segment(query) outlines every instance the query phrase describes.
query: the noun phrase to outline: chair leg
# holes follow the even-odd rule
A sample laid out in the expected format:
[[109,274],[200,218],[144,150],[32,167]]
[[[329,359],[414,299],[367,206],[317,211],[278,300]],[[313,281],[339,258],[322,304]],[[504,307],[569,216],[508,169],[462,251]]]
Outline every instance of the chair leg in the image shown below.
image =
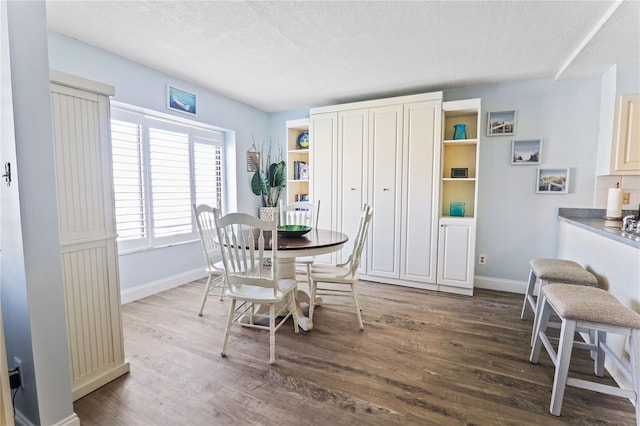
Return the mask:
[[210,288],[211,283],[213,275],[209,274],[207,282],[204,289],[204,293],[202,297],[201,306],[198,315],[201,316],[203,315],[203,311],[210,289]]
[[292,315],[294,326],[294,331],[297,335],[299,333],[298,316],[297,306],[297,302],[295,298],[295,291],[291,291],[289,295],[290,306],[290,310]]
[[226,355],[226,350],[231,327],[235,310],[236,304],[236,299],[232,299],[232,301],[230,305],[228,318],[226,327],[223,339],[223,344],[221,354],[221,356],[225,357]]
[[533,294],[537,278],[533,271],[534,270],[530,270],[529,279],[527,287],[524,298],[523,305],[521,313],[521,319],[526,321],[527,317],[527,311],[529,307],[533,300]]
[[541,333],[545,333],[547,328],[551,312],[551,306],[547,302],[544,296],[543,297],[539,304],[542,305],[542,308],[536,328],[534,331],[534,340],[529,360],[532,364],[537,364],[542,344]]
[[218,278],[221,280],[220,289],[220,301],[223,301],[225,290],[226,282],[226,278],[224,274],[223,274]]
[[275,305],[271,304],[269,308],[270,312],[269,313],[269,325],[270,339],[269,337],[270,343],[270,364],[275,364]]
[[309,314],[308,312],[310,322],[313,323],[313,318],[315,307],[315,301],[317,289],[317,285],[316,281],[311,278],[309,275],[310,300],[309,303]]
[[561,413],[561,409],[567,381],[570,362],[574,340],[574,336],[576,328],[576,322],[572,320],[562,319],[562,323],[557,355],[557,360],[554,378],[550,407],[550,413],[558,417]]
[[360,310],[361,311],[356,288],[356,282],[354,282],[350,284],[355,308],[359,325],[360,330],[364,329],[363,323]]

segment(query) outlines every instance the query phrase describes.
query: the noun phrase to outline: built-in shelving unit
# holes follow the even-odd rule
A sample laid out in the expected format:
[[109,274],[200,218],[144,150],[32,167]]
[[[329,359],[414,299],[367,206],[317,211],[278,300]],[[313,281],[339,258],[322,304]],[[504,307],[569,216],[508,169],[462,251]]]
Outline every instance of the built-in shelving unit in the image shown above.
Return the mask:
[[[475,251],[478,185],[478,166],[480,141],[479,137],[480,117],[480,98],[460,101],[442,102],[442,135],[441,157],[438,253],[438,265],[437,280],[439,289],[469,295],[473,294],[475,266]],[[464,124],[465,134],[455,135],[454,125],[459,128]],[[462,214],[461,203],[464,207]]]
[[[298,120],[291,120],[286,122],[287,142],[287,204],[306,199],[305,201],[310,201],[310,189],[309,180],[311,163],[310,163],[309,148],[303,149],[299,147],[297,142],[300,134],[309,130],[309,119],[300,119]],[[302,170],[306,168],[306,173]]]

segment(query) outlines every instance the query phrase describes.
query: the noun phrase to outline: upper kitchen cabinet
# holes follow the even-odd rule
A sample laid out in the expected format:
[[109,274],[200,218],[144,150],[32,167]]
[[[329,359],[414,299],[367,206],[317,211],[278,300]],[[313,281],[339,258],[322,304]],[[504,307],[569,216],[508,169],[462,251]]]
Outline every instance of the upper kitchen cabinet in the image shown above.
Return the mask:
[[287,204],[299,201],[310,201],[310,178],[309,133],[309,119],[300,119],[298,120],[291,120],[286,122],[287,142]]
[[[640,94],[629,94],[616,97],[615,102],[615,113],[612,106],[600,114],[606,118],[601,121],[601,132],[598,153],[597,175],[640,175]],[[613,105],[613,102],[607,102],[606,105]],[[609,118],[613,116],[613,124]]]
[[640,174],[640,94],[631,94],[618,97],[616,105],[616,112],[614,122],[614,130],[612,146],[612,160],[611,162],[612,174],[631,174],[636,175]]

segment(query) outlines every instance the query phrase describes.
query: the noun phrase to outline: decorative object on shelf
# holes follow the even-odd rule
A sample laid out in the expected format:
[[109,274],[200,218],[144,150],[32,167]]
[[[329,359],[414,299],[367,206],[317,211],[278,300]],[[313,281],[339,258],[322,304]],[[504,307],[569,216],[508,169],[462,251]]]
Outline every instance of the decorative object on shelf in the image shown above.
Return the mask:
[[463,202],[451,202],[450,205],[450,216],[452,216],[463,217],[465,213],[465,203]]
[[167,108],[176,111],[192,115],[197,115],[197,99],[195,94],[186,91],[170,85],[167,85]]
[[539,168],[537,171],[537,175],[536,192],[539,193],[560,194],[564,194],[568,193],[570,172],[569,168],[559,168],[551,169]]
[[309,149],[309,132],[307,131],[302,131],[298,136],[296,142],[298,150],[299,149]]
[[246,152],[247,158],[247,172],[255,172],[259,169],[260,163],[260,153],[254,143],[251,148]]
[[512,140],[511,165],[526,165],[541,164],[542,139],[532,139],[530,140]]
[[512,110],[510,111],[504,111],[490,112],[488,113],[487,130],[487,136],[515,135],[516,110]]
[[278,227],[278,234],[287,237],[300,237],[307,233],[312,229],[310,226],[300,225],[282,225]]
[[293,175],[293,179],[296,180],[309,180],[309,168],[308,163],[307,163],[303,161],[294,161],[293,164],[294,168]]
[[622,218],[623,189],[620,188],[620,184],[618,181],[615,188],[609,188],[608,193],[606,213],[604,219],[611,220],[621,220]]
[[468,168],[451,168],[451,178],[468,178]]
[[453,127],[454,127],[453,140],[456,140],[467,139],[466,126],[466,124],[454,124]]
[[270,141],[268,150],[265,156],[264,148],[264,144],[258,153],[252,151],[248,151],[248,155],[253,155],[252,162],[258,168],[253,174],[251,180],[251,189],[254,194],[261,197],[262,207],[276,207],[282,194],[284,188],[286,188],[287,182],[286,163],[282,158],[282,148],[278,145],[278,154],[272,162],[272,142]]

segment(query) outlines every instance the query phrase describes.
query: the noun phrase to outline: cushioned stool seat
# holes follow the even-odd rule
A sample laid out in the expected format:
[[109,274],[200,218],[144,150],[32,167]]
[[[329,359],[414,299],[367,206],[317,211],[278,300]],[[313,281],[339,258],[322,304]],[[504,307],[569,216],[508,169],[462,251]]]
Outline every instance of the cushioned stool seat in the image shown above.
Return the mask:
[[[573,386],[632,399],[636,407],[636,419],[640,420],[639,382],[640,364],[640,315],[622,304],[607,291],[594,287],[560,284],[548,284],[541,289],[541,309],[529,362],[537,363],[542,343],[556,366],[550,408],[552,414],[559,416],[566,385]],[[633,386],[633,390],[621,389],[617,387],[568,377],[568,373],[571,355],[575,343],[573,339],[577,328],[594,331],[596,336],[592,344],[577,345],[595,351],[595,375],[604,376],[604,361],[605,355],[609,356],[621,372],[629,379]],[[629,336],[630,366],[625,364],[606,344],[606,332]],[[550,315],[553,310],[561,320],[561,331],[556,354],[546,333]]]
[[[593,274],[586,270],[579,264],[571,260],[540,258],[536,258],[529,262],[531,268],[527,288],[525,293],[521,315],[522,320],[527,320],[527,311],[530,307],[534,313],[534,319],[533,330],[535,330],[537,315],[540,309],[537,303],[540,293],[540,289],[549,282],[595,286],[599,285],[597,279]],[[534,298],[535,285],[539,280],[538,295]],[[533,343],[533,331],[532,333],[531,343]]]

